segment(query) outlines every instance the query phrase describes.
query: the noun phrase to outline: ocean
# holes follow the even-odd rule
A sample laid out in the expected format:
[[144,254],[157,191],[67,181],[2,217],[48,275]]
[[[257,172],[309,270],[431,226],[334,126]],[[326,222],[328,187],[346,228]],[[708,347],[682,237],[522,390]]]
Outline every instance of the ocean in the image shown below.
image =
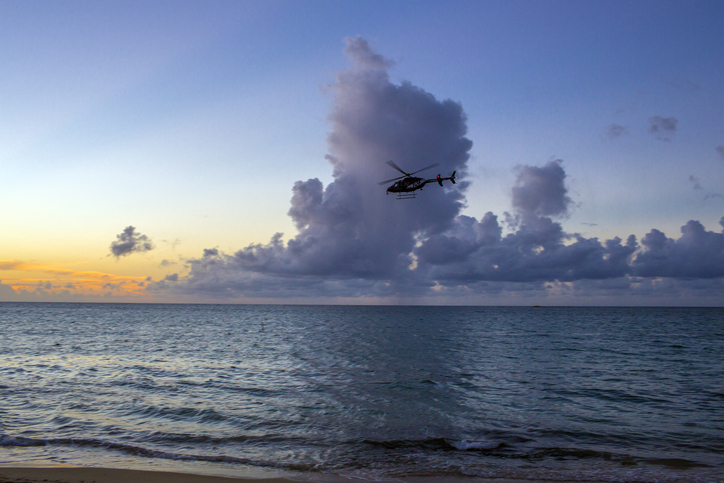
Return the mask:
[[165,470],[243,477],[289,476],[315,481],[346,478],[384,480],[422,476],[542,479],[568,481],[643,482],[724,482],[724,308],[643,308],[193,305],[1,303],[0,308],[0,464],[60,464]]

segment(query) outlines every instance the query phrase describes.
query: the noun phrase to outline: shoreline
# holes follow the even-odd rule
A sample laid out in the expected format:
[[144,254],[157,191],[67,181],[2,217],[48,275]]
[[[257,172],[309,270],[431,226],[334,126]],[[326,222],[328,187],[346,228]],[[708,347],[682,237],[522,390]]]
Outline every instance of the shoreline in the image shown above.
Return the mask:
[[[281,477],[259,478],[250,478],[227,476],[220,476],[166,471],[67,466],[0,466],[0,483],[125,483],[129,482],[140,483],[301,483],[312,483],[322,481],[360,481],[338,476],[330,478],[289,478]],[[551,483],[551,480],[538,479],[532,480],[496,478],[465,477],[427,477],[395,478],[383,481],[413,483],[450,483],[473,482],[496,483]],[[557,481],[554,483],[575,483],[573,482]],[[374,480],[379,483],[384,480]],[[600,483],[594,481],[585,483]]]
[[269,478],[242,478],[167,471],[126,469],[94,467],[66,466],[0,466],[0,483],[126,483],[130,482],[139,483],[231,483],[235,482],[254,483],[295,483],[290,479],[277,477]]

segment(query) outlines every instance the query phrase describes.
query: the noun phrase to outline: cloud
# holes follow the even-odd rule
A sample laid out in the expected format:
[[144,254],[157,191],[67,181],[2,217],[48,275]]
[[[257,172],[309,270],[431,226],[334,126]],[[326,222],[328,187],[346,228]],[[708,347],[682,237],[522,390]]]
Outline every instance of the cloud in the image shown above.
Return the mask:
[[353,39],[348,37],[346,40],[346,47],[345,52],[354,62],[356,67],[361,67],[370,70],[386,70],[394,65],[394,62],[373,51],[366,40],[359,37]]
[[660,116],[649,117],[650,126],[648,131],[652,134],[655,135],[657,139],[664,141],[670,141],[672,136],[676,133],[678,121],[675,117],[664,118]]
[[[706,230],[700,222],[692,220],[681,228],[682,236],[677,240],[670,239],[663,233],[657,229],[653,229],[643,237],[641,243],[647,249],[638,255],[632,265],[634,275],[645,277],[697,278],[713,278],[724,277],[724,233],[717,233]],[[724,227],[724,216],[719,222]]]
[[11,301],[16,300],[16,293],[11,286],[3,284],[1,279],[0,281],[0,301]]
[[9,261],[9,260],[6,261],[0,260],[0,270],[32,270],[38,267],[35,265],[16,260]]
[[703,188],[701,184],[700,180],[692,175],[690,175],[688,179],[693,185],[693,189],[697,191],[704,191],[705,193],[704,200],[707,200],[717,198],[724,198],[723,194],[708,191]]
[[[120,300],[131,301],[136,300],[143,294],[138,288],[137,282],[144,277],[133,277],[90,271],[78,271],[69,269],[19,261],[0,261],[0,269],[33,272],[26,278],[15,277],[5,281],[8,285],[0,285],[0,301],[35,301],[58,302],[66,301],[83,302],[96,301],[100,295],[99,291],[112,287],[115,291],[115,297]],[[45,273],[51,275],[51,279],[43,278],[38,280],[38,273]]]
[[[700,222],[692,220],[681,228],[682,236],[677,240],[669,239],[659,230],[653,229],[643,238],[640,247],[633,235],[629,236],[625,244],[617,237],[602,243],[595,238],[588,239],[564,234],[559,225],[546,218],[538,218],[535,225],[524,225],[516,232],[498,238],[500,231],[495,215],[487,213],[481,222],[460,216],[458,230],[432,237],[416,249],[421,269],[428,272],[428,276],[442,286],[470,285],[482,282],[515,282],[519,283],[553,281],[564,282],[638,277],[655,278],[664,277],[678,279],[708,279],[724,277],[724,234],[705,230]],[[572,238],[571,243],[566,243],[566,238]],[[719,222],[724,225],[724,218]]]
[[603,279],[627,276],[629,269],[629,262],[637,247],[636,239],[631,235],[624,246],[618,237],[601,243],[597,238],[587,239],[578,235],[565,233],[560,223],[554,221],[550,216],[566,216],[571,202],[564,184],[565,174],[559,159],[540,167],[518,167],[518,180],[512,191],[513,196],[514,218],[520,221],[516,231],[505,235],[496,215],[488,211],[479,223],[475,218],[461,216],[456,219],[456,225],[445,233],[432,235],[415,249],[419,264],[418,269],[427,273],[426,277],[443,286],[451,286],[484,282],[515,282],[522,283],[552,281],[571,281],[585,279]]
[[[387,72],[393,64],[375,52],[363,38],[347,39],[346,53],[352,65],[338,75],[332,89],[335,95],[329,118],[332,126],[328,141],[333,181],[326,186],[316,177],[293,184],[289,214],[298,233],[287,241],[280,232],[265,243],[255,243],[229,254],[215,248],[204,249],[202,257],[186,260],[187,274],[175,274],[147,285],[147,291],[213,298],[257,298],[303,300],[309,298],[353,298],[413,300],[443,296],[463,299],[471,295],[519,296],[557,294],[564,298],[581,290],[600,294],[646,293],[661,286],[651,280],[666,277],[684,282],[698,277],[705,281],[724,276],[717,268],[724,253],[718,242],[724,235],[706,231],[699,222],[689,221],[679,240],[660,239],[659,230],[652,230],[640,245],[635,236],[602,240],[565,232],[561,224],[574,205],[567,186],[563,160],[555,159],[540,166],[522,165],[515,168],[516,180],[511,189],[512,213],[505,213],[506,225],[491,211],[479,219],[461,214],[469,184],[464,180],[472,142],[466,137],[466,117],[460,104],[450,100],[441,100],[409,82],[391,83]],[[397,201],[376,183],[396,175],[384,161],[391,159],[410,172],[436,162],[443,177],[456,170],[461,180],[456,186],[430,184],[414,201]],[[652,118],[652,132],[669,135],[676,131],[676,119]],[[696,253],[696,267],[684,268],[683,260]],[[693,283],[686,290],[698,290]]]
[[127,226],[121,234],[117,235],[117,240],[111,243],[110,248],[112,254],[117,258],[129,255],[132,253],[149,251],[155,248],[152,242],[147,236],[135,232],[135,227],[131,226]]
[[203,252],[203,257],[205,258],[214,257],[219,255],[219,251],[215,248],[210,248],[212,249],[204,249]]
[[567,195],[567,189],[564,182],[566,176],[561,164],[561,159],[548,162],[544,167],[526,166],[520,166],[516,168],[517,175],[516,184],[512,189],[512,200],[513,206],[523,218],[524,221],[543,215],[562,217],[567,215],[572,200]]
[[[135,281],[144,277],[126,276],[94,271],[81,271],[64,268],[57,268],[51,265],[47,265],[35,263],[29,263],[17,260],[7,261],[0,260],[0,270],[7,270],[44,273],[52,275],[56,281],[64,283],[71,278],[72,282],[81,286],[99,286],[100,282],[114,281],[120,283],[126,283]],[[14,279],[13,286],[26,286],[35,285],[37,280],[37,276],[26,278]]]
[[716,148],[717,151],[722,157],[724,160],[724,145],[718,145]]
[[462,180],[453,188],[428,185],[415,202],[401,202],[388,195],[376,182],[398,174],[384,162],[391,159],[410,172],[434,163],[440,163],[439,172],[445,176],[456,170],[459,178],[464,178],[472,142],[466,138],[466,119],[461,105],[450,100],[439,101],[433,95],[407,82],[397,85],[389,81],[388,70],[392,63],[373,51],[364,39],[347,39],[346,53],[352,66],[339,74],[332,89],[336,97],[330,117],[332,132],[328,135],[329,151],[327,158],[332,165],[334,181],[325,187],[319,179],[299,180],[293,187],[289,214],[298,230],[295,237],[284,243],[279,233],[266,244],[253,244],[230,255],[220,256],[218,250],[206,249],[202,258],[190,261],[191,273],[186,281],[188,288],[218,291],[218,286],[243,288],[257,283],[248,280],[255,275],[283,277],[327,277],[345,279],[385,280],[398,277],[412,263],[411,252],[418,238],[447,229],[463,207],[466,182]]
[[638,103],[637,101],[633,101],[625,105],[620,107],[613,113],[616,115],[624,113],[628,111],[631,111],[637,108]]
[[607,128],[606,133],[608,139],[612,140],[625,135],[627,135],[630,133],[626,127],[616,124],[612,124]]

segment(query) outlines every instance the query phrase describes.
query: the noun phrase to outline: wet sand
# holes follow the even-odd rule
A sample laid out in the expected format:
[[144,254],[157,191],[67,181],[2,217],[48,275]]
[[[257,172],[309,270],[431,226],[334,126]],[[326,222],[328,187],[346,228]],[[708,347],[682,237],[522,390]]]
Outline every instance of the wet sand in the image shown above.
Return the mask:
[[[248,483],[298,483],[305,480],[300,479],[272,478],[261,479],[255,478],[239,478],[156,471],[146,471],[123,469],[77,467],[0,467],[0,483],[231,483],[235,482]],[[535,480],[467,478],[427,477],[412,477],[389,480],[400,483],[459,483],[464,482],[477,483],[551,483],[544,480]],[[337,481],[359,482],[361,480],[346,480],[340,477]]]
[[257,483],[289,483],[292,481],[280,478],[262,479],[264,480],[235,478],[156,471],[144,471],[124,469],[95,468],[81,467],[28,467],[24,468],[8,467],[0,467],[0,483],[229,483],[234,482]]

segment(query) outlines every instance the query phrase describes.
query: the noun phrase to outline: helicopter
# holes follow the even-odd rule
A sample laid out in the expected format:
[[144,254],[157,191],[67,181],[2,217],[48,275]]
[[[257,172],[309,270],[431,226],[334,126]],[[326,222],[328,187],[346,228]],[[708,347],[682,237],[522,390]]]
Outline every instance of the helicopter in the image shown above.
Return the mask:
[[442,187],[442,181],[449,180],[455,185],[455,171],[448,177],[441,177],[439,173],[436,178],[426,179],[412,176],[415,174],[422,171],[438,166],[440,163],[435,163],[412,173],[407,173],[398,166],[391,160],[385,163],[404,174],[403,176],[379,182],[378,185],[383,185],[393,181],[397,181],[387,189],[386,194],[397,193],[397,199],[410,199],[416,197],[415,191],[424,187],[427,183],[436,182]]

